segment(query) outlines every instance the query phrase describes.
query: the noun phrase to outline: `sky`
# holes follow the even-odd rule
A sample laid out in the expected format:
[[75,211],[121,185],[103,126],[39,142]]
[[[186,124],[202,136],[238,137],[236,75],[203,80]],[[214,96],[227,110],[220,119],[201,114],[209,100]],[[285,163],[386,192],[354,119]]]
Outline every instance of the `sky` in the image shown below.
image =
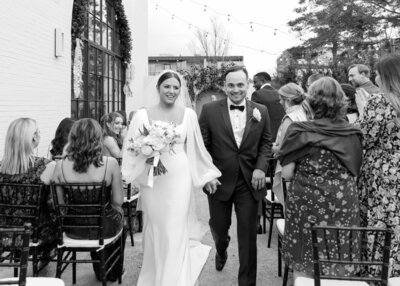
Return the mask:
[[272,76],[276,71],[276,60],[283,51],[300,43],[299,37],[288,28],[287,22],[298,17],[294,10],[298,5],[298,0],[280,0],[274,1],[266,0],[148,0],[149,56],[171,55],[176,56],[190,56],[194,55],[191,42],[196,42],[195,32],[196,27],[202,30],[210,30],[210,17],[216,17],[219,24],[223,26],[229,34],[232,41],[228,55],[244,57],[244,63],[251,75],[261,71],[268,71]]

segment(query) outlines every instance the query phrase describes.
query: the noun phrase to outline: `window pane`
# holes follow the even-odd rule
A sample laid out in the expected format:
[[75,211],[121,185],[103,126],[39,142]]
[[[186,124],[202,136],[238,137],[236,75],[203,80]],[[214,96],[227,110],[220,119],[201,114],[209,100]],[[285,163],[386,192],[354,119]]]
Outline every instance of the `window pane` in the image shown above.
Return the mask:
[[113,30],[112,28],[108,28],[107,30],[107,34],[108,48],[110,50],[112,50],[113,46],[112,36],[113,34]]
[[93,0],[89,0],[89,9],[90,13],[94,14],[95,12],[95,1]]
[[94,22],[95,27],[94,28],[95,33],[94,38],[95,43],[99,44],[100,46],[101,44],[101,22],[99,20],[95,19]]
[[102,96],[103,78],[101,76],[97,76],[96,87],[96,89],[97,93],[96,91],[97,96],[96,99],[98,100],[102,100]]
[[92,73],[89,77],[88,90],[89,96],[89,100],[93,100],[95,99],[96,85],[96,75],[92,75]]
[[109,55],[108,54],[104,54],[104,60],[103,64],[104,66],[103,68],[104,72],[104,76],[108,76],[109,73],[108,68]]
[[77,102],[76,100],[72,100],[71,107],[71,117],[72,119],[76,119],[78,118],[77,115]]
[[108,100],[108,96],[109,92],[108,87],[108,80],[109,79],[105,78],[103,80],[103,99],[104,101]]
[[102,11],[102,19],[103,23],[107,23],[108,17],[108,8],[107,1],[104,0],[103,2]]
[[85,106],[85,102],[83,101],[79,101],[78,106],[78,118],[82,118],[86,117]]
[[96,108],[95,103],[94,101],[90,101],[89,104],[89,112],[88,116],[91,118],[97,119],[96,118]]
[[106,48],[107,48],[107,25],[105,24],[101,25],[103,26],[102,33],[102,46]]
[[97,73],[98,75],[102,75],[103,63],[103,58],[102,60],[103,53],[99,50],[97,50]]
[[95,14],[96,18],[100,20],[101,14],[101,0],[95,0]]
[[94,74],[95,72],[95,49],[92,47],[90,47],[89,50],[89,72],[90,74]]
[[109,67],[109,77],[112,78],[114,77],[113,71],[114,61],[114,57],[110,56]]
[[113,80],[111,79],[109,79],[109,95],[108,100],[111,101],[113,100]]
[[93,30],[94,25],[93,21],[94,21],[92,14],[89,13],[88,29],[88,33],[89,33],[88,37],[89,41],[93,41]]

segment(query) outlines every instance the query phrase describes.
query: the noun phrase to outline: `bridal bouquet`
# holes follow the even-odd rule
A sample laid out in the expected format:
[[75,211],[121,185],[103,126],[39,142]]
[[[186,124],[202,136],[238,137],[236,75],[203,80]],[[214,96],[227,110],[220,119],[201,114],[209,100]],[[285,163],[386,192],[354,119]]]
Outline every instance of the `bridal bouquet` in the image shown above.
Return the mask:
[[153,165],[149,172],[149,184],[152,185],[153,175],[155,176],[165,174],[167,170],[160,160],[160,156],[162,152],[173,152],[173,147],[179,137],[175,130],[176,126],[172,123],[161,121],[154,121],[152,125],[147,126],[143,125],[143,129],[139,129],[139,134],[128,139],[128,143],[127,150],[134,153],[136,156],[141,155],[147,158],[146,163]]

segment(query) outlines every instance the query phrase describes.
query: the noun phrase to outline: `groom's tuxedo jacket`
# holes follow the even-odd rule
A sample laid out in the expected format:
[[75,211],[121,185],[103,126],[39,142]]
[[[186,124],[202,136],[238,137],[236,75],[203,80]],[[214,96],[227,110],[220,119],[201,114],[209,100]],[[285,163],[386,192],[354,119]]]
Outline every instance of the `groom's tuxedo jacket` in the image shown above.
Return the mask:
[[[227,99],[211,102],[204,105],[199,120],[200,127],[205,145],[213,160],[214,165],[221,171],[222,175],[219,179],[221,183],[216,193],[212,195],[215,199],[223,201],[229,200],[235,188],[236,182],[240,169],[255,199],[260,200],[265,197],[265,190],[256,191],[252,188],[251,183],[252,176],[254,169],[259,169],[267,172],[268,165],[267,160],[271,155],[271,138],[269,117],[267,108],[265,106],[246,100],[246,123],[240,147],[238,147],[235,140],[228,109]],[[253,113],[255,109],[259,110],[261,117],[259,122]]]

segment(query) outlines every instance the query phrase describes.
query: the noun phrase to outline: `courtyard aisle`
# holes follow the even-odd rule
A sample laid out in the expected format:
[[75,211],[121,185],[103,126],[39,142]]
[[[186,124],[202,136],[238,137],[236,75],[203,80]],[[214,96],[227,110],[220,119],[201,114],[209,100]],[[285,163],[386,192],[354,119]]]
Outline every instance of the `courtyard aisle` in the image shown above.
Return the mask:
[[[222,272],[215,271],[215,248],[211,250],[210,255],[200,277],[198,286],[237,286],[237,274],[239,265],[238,260],[238,247],[236,237],[236,217],[233,213],[231,232],[230,234],[232,238],[228,251],[228,260]],[[276,230],[274,230],[271,248],[267,248],[267,234],[258,235],[258,263],[257,286],[275,286],[282,285],[282,278],[277,276],[277,239]],[[141,265],[142,256],[141,233],[135,234],[135,247],[131,246],[129,236],[126,241],[125,258],[125,274],[121,285],[129,285],[134,286],[136,285]],[[93,286],[102,285],[95,278],[91,265],[79,264],[77,268],[77,282],[76,286]],[[196,193],[197,208],[199,219],[206,223],[209,215],[206,195],[202,192]],[[66,282],[66,286],[72,286],[72,278],[71,267],[69,267],[63,274],[62,279]],[[55,263],[53,263],[41,272],[40,276],[55,276]],[[213,246],[211,234],[209,231],[203,239],[203,243]],[[1,278],[5,276],[4,270],[0,270]],[[117,282],[113,283],[108,283],[108,285],[120,285]],[[288,285],[291,285],[291,274],[289,274],[289,281]]]

